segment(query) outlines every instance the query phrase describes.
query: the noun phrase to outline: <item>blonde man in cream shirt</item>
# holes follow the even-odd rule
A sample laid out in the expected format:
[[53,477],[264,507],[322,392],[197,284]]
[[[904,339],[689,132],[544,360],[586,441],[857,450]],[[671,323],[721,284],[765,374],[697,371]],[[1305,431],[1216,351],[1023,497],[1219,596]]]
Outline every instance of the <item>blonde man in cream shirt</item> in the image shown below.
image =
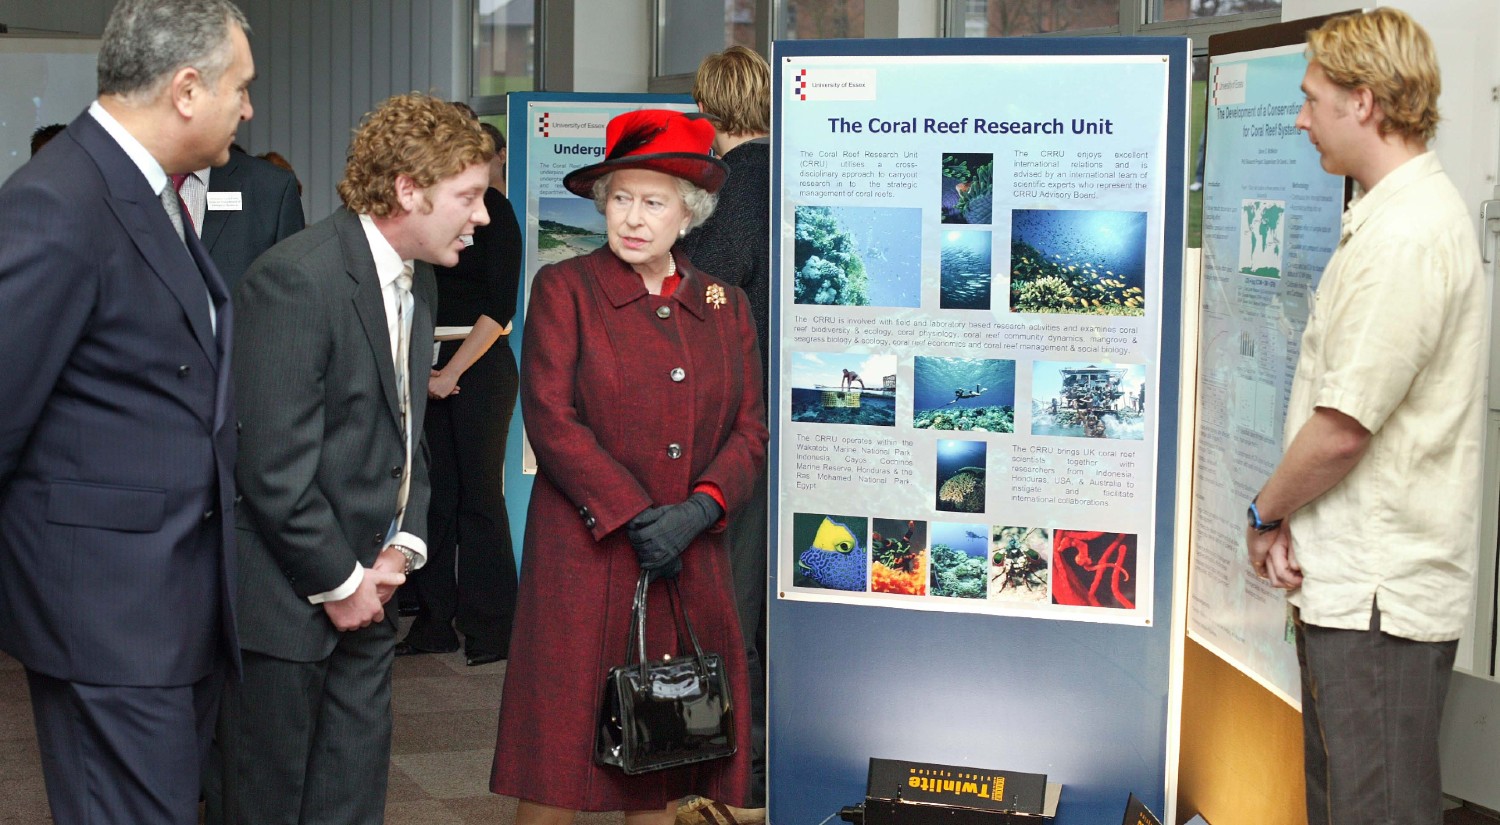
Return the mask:
[[1426,142],[1436,134],[1439,79],[1435,54],[1426,33],[1398,9],[1383,9],[1334,19],[1309,35],[1303,106],[1296,122],[1318,149],[1325,172],[1352,177],[1359,192],[1344,215],[1341,242],[1325,270],[1302,344],[1288,410],[1286,455],[1250,507],[1246,541],[1255,574],[1287,592],[1297,612],[1297,643],[1302,675],[1308,823],[1440,823],[1442,812],[1437,737],[1456,647],[1468,613],[1475,569],[1486,351],[1486,291],[1469,213]]

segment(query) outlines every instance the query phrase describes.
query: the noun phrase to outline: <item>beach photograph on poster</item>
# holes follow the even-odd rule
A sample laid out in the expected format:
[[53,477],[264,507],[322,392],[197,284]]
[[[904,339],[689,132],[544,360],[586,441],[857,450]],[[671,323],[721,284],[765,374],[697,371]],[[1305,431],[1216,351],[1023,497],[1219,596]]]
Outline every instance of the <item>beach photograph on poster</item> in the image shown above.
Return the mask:
[[819,513],[793,513],[793,546],[798,555],[792,584],[798,587],[862,592],[866,591],[868,563],[865,537],[869,519],[864,517]]
[[921,208],[830,206],[797,206],[795,210],[794,301],[798,304],[919,308],[920,304],[921,260]]
[[1283,217],[1286,212],[1286,202],[1278,200],[1245,199],[1241,202],[1240,225],[1239,272],[1246,275],[1279,279],[1283,268]]
[[927,593],[928,564],[927,521],[875,518],[872,523],[871,540],[870,592],[921,596]]
[[931,524],[932,537],[930,595],[949,598],[986,599],[987,558],[989,545],[987,525],[935,522]]
[[1049,592],[1049,566],[1052,555],[1051,531],[1042,527],[996,526],[992,533],[992,539],[989,578],[989,598],[995,602],[1046,603]]
[[789,378],[792,421],[801,423],[842,424],[894,427],[897,365],[897,357],[892,354],[854,354],[819,352],[792,352]]
[[993,155],[989,153],[953,153],[943,155],[941,174],[941,223],[946,224],[992,224]]
[[543,197],[538,199],[538,223],[537,260],[543,265],[557,262],[589,253],[605,245],[607,240],[605,219],[592,200],[570,196],[553,198]]
[[946,512],[983,513],[985,508],[987,443],[983,441],[946,439],[938,439],[936,446],[936,496],[935,509]]
[[1136,440],[1145,440],[1145,365],[1035,361],[1032,368],[1031,435]]
[[1054,530],[1052,602],[1058,605],[1127,609],[1135,608],[1136,556],[1137,537],[1133,534],[1095,531],[1062,530]]
[[1010,433],[1014,432],[1015,360],[918,356],[914,358],[913,381],[913,426],[917,429]]
[[1010,308],[1017,313],[1049,313],[1133,316],[1145,314],[1145,276],[1147,216],[1146,212],[1089,210],[1016,209],[1011,214]]
[[943,231],[940,249],[940,309],[990,310],[991,305],[993,277],[992,266],[992,232],[984,230]]

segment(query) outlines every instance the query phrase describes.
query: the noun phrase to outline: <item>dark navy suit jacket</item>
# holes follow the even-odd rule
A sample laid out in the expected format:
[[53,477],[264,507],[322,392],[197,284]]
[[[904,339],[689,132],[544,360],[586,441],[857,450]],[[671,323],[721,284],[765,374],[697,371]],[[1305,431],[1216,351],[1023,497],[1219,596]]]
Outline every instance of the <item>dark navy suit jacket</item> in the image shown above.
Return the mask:
[[[141,171],[87,111],[0,188],[0,347],[9,362],[0,379],[0,646],[29,668],[56,678],[104,685],[165,686],[195,683],[227,658],[239,668],[233,599],[233,463],[236,449],[229,356],[233,320],[226,289],[207,252],[190,232],[185,248]],[[217,335],[210,320],[210,299],[217,309]]]
[[305,221],[295,175],[266,161],[232,149],[228,163],[210,170],[209,193],[240,192],[240,210],[206,210],[200,238],[213,259],[231,294],[256,258],[280,241],[303,230]]

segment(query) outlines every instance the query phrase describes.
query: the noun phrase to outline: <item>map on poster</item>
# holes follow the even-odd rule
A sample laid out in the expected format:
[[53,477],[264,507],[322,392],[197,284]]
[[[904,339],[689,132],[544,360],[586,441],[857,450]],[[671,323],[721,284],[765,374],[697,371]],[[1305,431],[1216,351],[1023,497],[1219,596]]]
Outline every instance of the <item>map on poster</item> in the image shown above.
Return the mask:
[[788,599],[1144,625],[1151,622],[1157,437],[1169,65],[1161,55],[785,57],[780,112],[779,394],[769,405],[779,424],[779,595]]
[[1244,549],[1245,509],[1281,457],[1284,419],[1300,344],[1316,284],[1340,237],[1344,179],[1323,172],[1316,149],[1294,126],[1302,99],[1299,87],[1306,64],[1301,44],[1211,58],[1205,170],[1199,376],[1189,634],[1294,705],[1301,691],[1288,612],[1282,592],[1257,579],[1250,571]]

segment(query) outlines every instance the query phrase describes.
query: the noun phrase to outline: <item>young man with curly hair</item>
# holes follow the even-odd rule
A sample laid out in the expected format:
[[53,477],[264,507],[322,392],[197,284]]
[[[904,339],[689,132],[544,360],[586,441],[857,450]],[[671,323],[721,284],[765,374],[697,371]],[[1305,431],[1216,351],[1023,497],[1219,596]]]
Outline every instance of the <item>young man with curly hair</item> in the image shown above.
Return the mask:
[[208,822],[379,823],[383,820],[391,736],[390,673],[397,625],[384,603],[426,555],[427,467],[420,444],[432,350],[436,288],[432,266],[456,264],[466,236],[489,220],[482,201],[494,146],[478,125],[442,100],[414,94],[392,97],[367,116],[353,139],[339,192],[345,206],[330,217],[273,247],[253,265],[236,291],[235,382],[240,425],[238,526],[240,615],[245,679],[227,691],[218,734],[216,785],[210,782]]

